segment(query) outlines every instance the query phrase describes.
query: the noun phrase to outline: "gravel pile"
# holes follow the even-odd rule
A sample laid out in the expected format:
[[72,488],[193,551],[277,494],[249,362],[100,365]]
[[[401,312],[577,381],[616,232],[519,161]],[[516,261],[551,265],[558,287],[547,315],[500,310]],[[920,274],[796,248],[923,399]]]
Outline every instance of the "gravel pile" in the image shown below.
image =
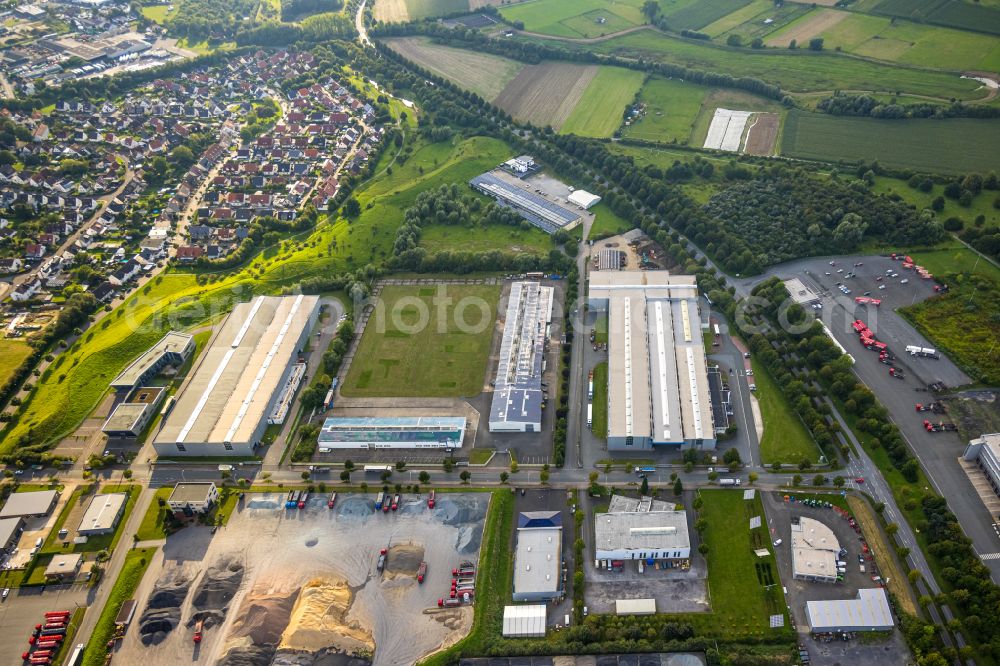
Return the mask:
[[140,639],[144,645],[155,645],[161,643],[174,628],[180,623],[181,607],[187,595],[191,581],[183,571],[176,570],[160,578],[155,585],[148,600],[146,607],[139,620]]
[[221,623],[228,608],[229,603],[237,592],[243,579],[244,569],[242,564],[233,560],[223,560],[208,569],[205,573],[195,591],[192,601],[192,605],[195,610],[189,622],[190,626],[203,619],[206,629]]

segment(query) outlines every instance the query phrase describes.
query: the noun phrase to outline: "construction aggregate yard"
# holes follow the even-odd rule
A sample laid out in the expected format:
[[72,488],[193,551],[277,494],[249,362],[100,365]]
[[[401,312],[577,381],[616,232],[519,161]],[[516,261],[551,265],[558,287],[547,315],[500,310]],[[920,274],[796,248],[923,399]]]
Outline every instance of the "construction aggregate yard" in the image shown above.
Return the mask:
[[[227,525],[213,535],[208,527],[189,527],[170,537],[137,590],[137,616],[113,660],[119,663],[165,666],[182,662],[231,666],[304,665],[347,666],[408,664],[463,637],[472,626],[472,607],[438,609],[437,600],[450,594],[451,569],[464,560],[477,560],[490,495],[470,493],[439,495],[435,509],[427,509],[426,498],[405,494],[397,512],[374,512],[374,494],[339,494],[334,509],[327,508],[327,494],[315,494],[304,509],[285,509],[283,494],[250,494],[243,499]],[[381,548],[389,549],[384,573],[376,569]],[[427,562],[426,582],[418,584],[415,575],[421,562]],[[193,642],[197,622],[203,622],[203,641]]]

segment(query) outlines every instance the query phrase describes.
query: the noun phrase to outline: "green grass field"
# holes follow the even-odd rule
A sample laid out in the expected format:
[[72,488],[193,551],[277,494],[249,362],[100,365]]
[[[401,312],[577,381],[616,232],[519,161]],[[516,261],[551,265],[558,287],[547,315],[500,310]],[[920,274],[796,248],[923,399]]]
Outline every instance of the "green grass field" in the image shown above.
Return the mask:
[[753,0],[755,1],[738,10],[699,30],[708,34],[720,44],[725,42],[729,35],[739,35],[743,44],[748,44],[756,37],[764,38],[807,13],[812,8],[808,6],[791,2],[777,6],[766,0]]
[[645,104],[645,115],[621,132],[625,137],[657,142],[687,144],[701,109],[704,100],[709,91],[706,87],[678,80],[655,78],[650,80],[642,87],[639,100]]
[[620,217],[610,209],[608,205],[602,202],[590,210],[596,215],[591,229],[589,238],[593,239],[597,239],[615,235],[622,233],[638,226]]
[[82,666],[102,666],[105,662],[106,651],[104,646],[112,638],[115,627],[114,621],[123,603],[132,597],[150,563],[151,559],[156,554],[156,549],[142,549],[129,552],[126,556],[121,572],[116,580],[106,603],[100,614],[98,621],[84,651]]
[[164,513],[165,507],[159,506],[159,499],[166,500],[173,491],[173,487],[168,486],[156,490],[155,495],[150,504],[136,533],[140,541],[147,541],[161,539],[166,536],[164,529]]
[[700,0],[673,11],[666,12],[665,17],[671,29],[677,31],[688,29],[693,30],[698,30],[748,6],[752,0]]
[[592,431],[595,436],[601,439],[607,439],[608,423],[608,403],[607,399],[608,381],[608,362],[603,362],[596,365],[593,370],[594,389],[592,403]]
[[625,69],[609,67],[601,67],[589,84],[583,95],[559,131],[564,134],[574,134],[587,137],[602,138],[611,137],[622,124],[624,108],[631,103],[642,86],[645,75],[641,72]]
[[[347,397],[404,396],[438,397],[478,395],[482,390],[499,296],[499,287],[450,285],[439,287],[412,287],[388,286],[383,289],[375,311],[370,318],[341,390]],[[451,299],[448,305],[438,298]]]
[[[763,524],[767,524],[759,495],[752,500],[744,500],[742,490],[699,490],[703,505],[697,515],[707,521],[708,526],[702,538],[709,548],[707,555],[709,596],[711,601],[713,626],[723,635],[752,632],[762,634],[769,632],[769,615],[774,614],[788,615],[771,543],[766,526],[751,531],[748,526],[752,517],[761,516]],[[771,552],[771,556],[759,559],[754,553],[754,549],[766,549]]]
[[941,98],[978,99],[984,96],[977,83],[961,79],[950,73],[907,68],[846,57],[832,52],[814,53],[801,50],[795,53],[771,50],[733,49],[693,40],[686,40],[651,30],[643,30],[600,42],[586,45],[562,44],[566,47],[672,63],[715,72],[724,72],[735,77],[746,76],[759,78],[793,92],[830,91],[840,89],[893,92],[927,95]]
[[143,16],[148,19],[158,24],[163,25],[166,23],[169,13],[168,9],[169,5],[162,5],[144,6],[141,10]]
[[[616,0],[612,3],[605,0],[529,0],[511,5],[502,5],[501,15],[509,21],[522,21],[526,30],[549,35],[574,38],[600,36],[647,22],[641,11],[642,0]],[[603,17],[604,23],[598,22]]]
[[420,245],[431,251],[482,252],[496,250],[518,254],[523,253],[539,255],[546,254],[553,246],[551,238],[548,234],[533,226],[528,229],[503,225],[467,228],[457,228],[452,225],[440,225],[433,224],[424,226],[421,230]]
[[481,53],[434,44],[430,40],[416,37],[385,40],[388,46],[413,62],[469,90],[490,101],[496,98],[524,66],[523,63],[487,53]]
[[405,0],[405,2],[410,19],[414,20],[428,17],[445,15],[468,10],[469,6],[468,0]]
[[31,353],[32,349],[25,341],[18,339],[10,339],[4,338],[0,340],[0,385],[3,385],[14,372]]
[[837,117],[820,114],[791,111],[785,121],[781,150],[782,155],[816,160],[853,162],[859,160],[876,160],[885,165],[932,173],[967,173],[975,171],[986,172],[1000,168],[1000,120],[959,119],[939,120],[925,119],[903,120],[881,120],[866,118]]
[[764,433],[760,443],[760,453],[763,464],[778,462],[796,464],[805,458],[813,462],[818,461],[821,452],[802,422],[794,412],[767,369],[759,363],[753,362],[754,373],[753,380],[757,388],[755,395],[758,401],[764,425]]

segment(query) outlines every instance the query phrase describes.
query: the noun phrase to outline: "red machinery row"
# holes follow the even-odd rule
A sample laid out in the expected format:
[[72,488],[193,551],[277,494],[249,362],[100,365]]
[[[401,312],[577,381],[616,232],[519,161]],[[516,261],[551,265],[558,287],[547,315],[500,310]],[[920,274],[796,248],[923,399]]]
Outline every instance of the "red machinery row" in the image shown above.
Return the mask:
[[852,322],[852,327],[859,336],[859,340],[864,347],[868,349],[879,353],[879,361],[884,364],[889,366],[889,375],[898,379],[903,379],[904,375],[901,370],[892,365],[892,361],[895,360],[895,356],[890,352],[887,344],[878,340],[864,321],[859,319]]
[[475,592],[475,580],[476,572],[475,563],[470,561],[464,561],[452,570],[452,582],[449,597],[438,599],[438,607],[456,607],[466,604],[472,603]]
[[44,623],[37,624],[28,640],[29,649],[21,654],[22,660],[34,666],[49,666],[59,649],[61,644],[65,637],[70,617],[70,611],[53,611],[44,613]]

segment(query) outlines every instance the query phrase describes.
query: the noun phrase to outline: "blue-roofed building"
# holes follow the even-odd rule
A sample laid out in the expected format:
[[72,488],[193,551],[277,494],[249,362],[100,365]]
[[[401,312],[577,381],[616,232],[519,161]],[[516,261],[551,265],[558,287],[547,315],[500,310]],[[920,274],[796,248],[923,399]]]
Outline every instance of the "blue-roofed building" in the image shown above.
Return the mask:
[[456,449],[461,447],[467,422],[465,417],[334,417],[326,419],[318,437],[318,446],[321,451],[333,449],[378,449],[411,448]]
[[472,178],[469,182],[470,186],[482,193],[493,198],[501,205],[515,210],[520,216],[535,226],[550,234],[561,229],[568,231],[582,223],[582,216],[572,209],[577,205],[567,201],[564,206],[531,189],[530,186],[500,170],[495,170]]

